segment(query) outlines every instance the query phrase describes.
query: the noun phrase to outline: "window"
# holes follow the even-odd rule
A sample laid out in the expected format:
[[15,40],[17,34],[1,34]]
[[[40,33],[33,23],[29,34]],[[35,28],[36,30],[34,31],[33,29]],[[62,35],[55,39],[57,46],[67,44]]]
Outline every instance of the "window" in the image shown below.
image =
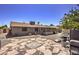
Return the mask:
[[28,28],[24,27],[23,26],[22,31],[27,31],[27,29]]
[[38,32],[38,28],[35,28],[35,31]]

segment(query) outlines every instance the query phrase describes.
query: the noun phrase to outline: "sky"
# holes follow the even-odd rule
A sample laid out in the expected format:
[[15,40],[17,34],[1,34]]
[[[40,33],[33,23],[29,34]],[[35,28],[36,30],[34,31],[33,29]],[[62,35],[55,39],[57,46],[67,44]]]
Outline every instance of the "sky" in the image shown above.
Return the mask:
[[72,8],[76,6],[77,5],[71,4],[0,4],[0,25],[5,25],[6,23],[9,27],[11,21],[21,22],[25,22],[28,23],[29,21],[33,21],[38,22],[39,20],[40,24],[50,25],[49,24],[59,25],[59,22],[62,17],[63,19],[64,14],[67,13],[68,13],[68,11]]

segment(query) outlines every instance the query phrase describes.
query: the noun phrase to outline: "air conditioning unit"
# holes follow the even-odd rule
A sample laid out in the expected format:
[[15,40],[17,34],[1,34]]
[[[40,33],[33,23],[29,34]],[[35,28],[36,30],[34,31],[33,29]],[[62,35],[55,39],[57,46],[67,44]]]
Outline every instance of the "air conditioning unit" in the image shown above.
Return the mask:
[[30,21],[31,26],[32,25],[35,25],[35,21]]

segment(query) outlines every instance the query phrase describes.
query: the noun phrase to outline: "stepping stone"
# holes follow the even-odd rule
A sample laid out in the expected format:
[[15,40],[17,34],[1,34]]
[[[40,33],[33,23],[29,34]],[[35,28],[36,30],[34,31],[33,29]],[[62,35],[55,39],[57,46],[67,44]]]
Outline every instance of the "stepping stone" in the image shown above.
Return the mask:
[[29,55],[31,55],[35,53],[36,51],[36,49],[29,49],[31,50],[26,50],[26,54]]
[[31,40],[35,40],[35,38],[31,38]]
[[60,52],[60,48],[56,47],[54,47],[52,53],[54,54],[58,54]]
[[44,55],[44,53],[38,50],[32,55]]
[[9,55],[15,55],[19,53],[18,51],[14,50],[10,51],[6,54]]
[[43,52],[44,50],[45,52],[45,46],[40,46],[42,47],[40,47],[36,49]]
[[43,51],[44,55],[52,55],[52,50],[51,52],[48,48],[47,50]]
[[42,44],[41,44],[36,41],[32,41],[32,42],[26,45],[27,47],[32,49],[40,47]]
[[61,40],[59,39],[55,39],[56,44],[57,43],[61,42]]

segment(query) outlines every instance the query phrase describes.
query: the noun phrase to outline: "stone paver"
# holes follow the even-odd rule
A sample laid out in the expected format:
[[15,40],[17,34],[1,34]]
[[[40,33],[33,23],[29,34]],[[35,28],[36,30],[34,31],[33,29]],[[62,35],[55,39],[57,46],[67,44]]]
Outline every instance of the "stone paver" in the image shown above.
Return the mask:
[[[58,34],[55,35],[50,35],[48,40],[48,36],[43,37],[45,36],[40,36],[40,35],[37,37],[34,36],[34,35],[30,37],[31,36],[26,36],[19,38],[21,37],[15,38],[17,37],[13,38],[9,38],[10,41],[11,39],[11,42],[7,44],[0,49],[0,55],[6,55],[4,54],[9,55],[55,55],[53,54],[60,55],[64,54],[63,55],[65,54],[69,54],[69,52],[65,50],[67,49],[63,47],[61,43],[58,42],[57,38],[59,39],[60,35],[59,33],[57,37],[57,35]],[[54,39],[56,39],[57,42],[56,43]]]

